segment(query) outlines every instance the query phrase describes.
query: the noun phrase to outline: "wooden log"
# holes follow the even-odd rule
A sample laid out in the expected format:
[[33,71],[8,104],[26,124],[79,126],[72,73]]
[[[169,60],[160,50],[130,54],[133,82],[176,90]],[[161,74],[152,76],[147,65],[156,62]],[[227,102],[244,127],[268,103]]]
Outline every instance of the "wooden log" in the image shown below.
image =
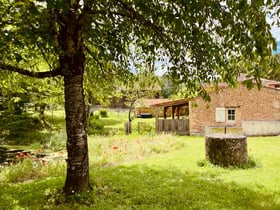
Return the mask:
[[239,166],[247,163],[248,159],[247,144],[247,140],[246,136],[241,135],[223,134],[214,134],[210,135],[205,136],[205,145],[206,159],[208,160],[213,164],[218,165],[224,167],[235,166]]

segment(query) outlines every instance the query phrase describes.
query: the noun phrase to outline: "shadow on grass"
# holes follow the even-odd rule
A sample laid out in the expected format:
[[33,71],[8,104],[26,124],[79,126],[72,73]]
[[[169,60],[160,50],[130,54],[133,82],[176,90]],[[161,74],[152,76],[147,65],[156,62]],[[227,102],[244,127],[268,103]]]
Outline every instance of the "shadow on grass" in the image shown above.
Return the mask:
[[226,184],[216,180],[209,176],[201,177],[201,175],[180,172],[175,169],[166,170],[138,167],[119,167],[112,169],[110,168],[94,171],[92,177],[98,193],[95,199],[97,208],[117,207],[121,209],[133,208],[148,209],[280,209],[280,204],[278,203],[280,195],[271,194],[267,194],[260,192],[255,192],[242,186],[239,186],[233,183]]
[[18,186],[12,185],[1,186],[0,191],[0,196],[1,202],[5,204],[7,208],[2,204],[2,209],[9,209],[23,207],[27,209],[41,209],[45,208],[50,209],[109,209],[208,209],[235,209],[268,209],[272,210],[280,209],[279,199],[280,195],[275,193],[256,192],[234,183],[227,184],[210,177],[194,174],[181,172],[175,169],[158,169],[139,166],[134,166],[126,167],[121,166],[117,167],[99,168],[91,171],[91,180],[94,190],[91,192],[76,196],[66,200],[54,193],[50,193],[47,197],[48,192],[54,192],[56,188],[62,186],[62,180],[53,179],[36,182],[32,182]]

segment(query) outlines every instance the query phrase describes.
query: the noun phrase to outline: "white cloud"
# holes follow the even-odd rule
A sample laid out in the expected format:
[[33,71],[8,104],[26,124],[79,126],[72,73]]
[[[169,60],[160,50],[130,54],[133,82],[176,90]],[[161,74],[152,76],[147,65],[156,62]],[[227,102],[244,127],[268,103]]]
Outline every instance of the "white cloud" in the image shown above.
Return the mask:
[[280,41],[280,27],[273,26],[272,28],[271,26],[271,32],[273,36],[274,37],[275,37],[277,41]]
[[272,25],[273,20],[270,16],[266,16],[267,23],[268,22],[271,26],[271,32],[274,38],[278,41],[280,41],[280,27],[275,25]]

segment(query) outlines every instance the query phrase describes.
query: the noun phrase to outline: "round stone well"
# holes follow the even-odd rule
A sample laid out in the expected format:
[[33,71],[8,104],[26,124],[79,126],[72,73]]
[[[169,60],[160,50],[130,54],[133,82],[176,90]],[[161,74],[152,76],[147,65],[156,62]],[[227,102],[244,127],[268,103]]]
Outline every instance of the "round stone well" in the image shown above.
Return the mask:
[[205,137],[205,145],[206,159],[210,161],[213,164],[218,165],[224,167],[235,166],[239,166],[247,163],[248,159],[247,144],[247,140],[246,136],[233,134],[210,134]]

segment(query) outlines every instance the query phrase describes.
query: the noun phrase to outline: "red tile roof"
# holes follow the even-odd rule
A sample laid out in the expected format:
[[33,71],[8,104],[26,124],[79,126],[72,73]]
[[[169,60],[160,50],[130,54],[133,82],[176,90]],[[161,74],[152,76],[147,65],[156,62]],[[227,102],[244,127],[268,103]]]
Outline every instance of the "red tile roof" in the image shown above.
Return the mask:
[[158,104],[168,102],[172,100],[169,99],[138,99],[136,103],[136,106],[139,107],[151,107],[155,105],[156,104]]
[[[265,87],[271,88],[275,88],[280,86],[280,82],[278,81],[265,79],[261,78],[262,86]],[[245,74],[241,73],[237,79],[237,82],[240,83],[241,83],[247,80],[252,79],[252,77],[249,77]],[[223,82],[222,82],[217,85],[220,87],[228,87],[228,84]],[[254,80],[253,82],[255,83]],[[207,84],[206,86],[208,86]]]

